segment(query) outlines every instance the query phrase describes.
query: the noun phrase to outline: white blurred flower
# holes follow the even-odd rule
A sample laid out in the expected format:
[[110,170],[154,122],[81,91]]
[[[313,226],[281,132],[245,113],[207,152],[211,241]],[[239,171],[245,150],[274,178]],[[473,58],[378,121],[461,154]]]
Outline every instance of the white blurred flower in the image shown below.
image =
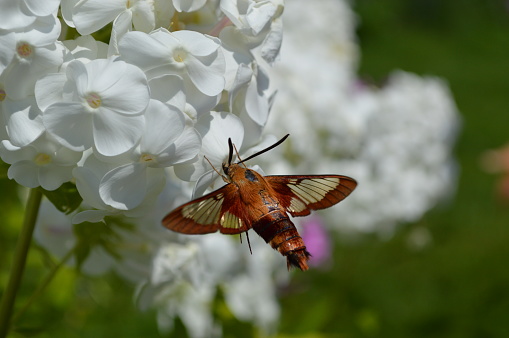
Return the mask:
[[65,74],[52,74],[40,80],[36,87],[36,96],[40,107],[44,110],[43,117],[43,122],[49,133],[65,146],[78,151],[82,151],[91,147],[100,154],[107,156],[113,156],[124,153],[134,148],[141,138],[144,126],[144,119],[142,115],[149,102],[149,91],[147,81],[143,72],[134,66],[121,61],[109,59],[100,59],[84,64],[79,61],[74,61],[69,64]]
[[[403,72],[394,73],[383,88],[379,89],[362,85],[356,78],[357,49],[354,34],[354,16],[346,2],[327,0],[314,3],[298,0],[288,3],[285,14],[285,39],[282,50],[285,61],[271,77],[279,89],[267,130],[281,133],[281,129],[291,134],[286,150],[282,146],[274,149],[275,156],[287,156],[288,162],[269,162],[265,165],[271,173],[345,174],[354,178],[360,183],[356,191],[338,206],[322,212],[337,229],[391,232],[397,223],[416,220],[451,191],[455,182],[455,167],[451,152],[458,121],[457,111],[447,86],[436,78],[423,78]],[[302,19],[310,23],[313,28],[302,29]],[[314,39],[308,34],[321,35],[323,39]],[[316,67],[316,60],[320,60],[320,67]],[[338,22],[330,27],[329,22]]]
[[76,164],[80,159],[82,154],[63,147],[48,135],[43,135],[34,142],[24,147],[16,147],[6,140],[2,141],[0,148],[0,155],[4,162],[11,164],[8,170],[8,177],[14,180],[25,187],[34,188],[40,186],[47,190],[56,190],[62,183],[72,180],[72,171]]

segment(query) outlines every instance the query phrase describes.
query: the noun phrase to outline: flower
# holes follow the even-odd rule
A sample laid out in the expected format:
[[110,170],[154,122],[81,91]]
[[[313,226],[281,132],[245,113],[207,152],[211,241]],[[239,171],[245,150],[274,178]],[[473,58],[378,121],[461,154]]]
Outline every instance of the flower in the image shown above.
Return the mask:
[[225,70],[224,58],[220,46],[219,40],[194,31],[182,31],[170,32],[165,29],[159,29],[147,34],[140,32],[131,32],[126,34],[120,42],[119,47],[121,57],[128,62],[138,66],[146,72],[149,79],[163,75],[172,74],[180,76],[184,82],[184,92],[189,104],[193,105],[197,111],[208,111],[217,104],[219,95],[225,86],[224,74]]
[[73,150],[82,151],[92,147],[100,154],[106,156],[115,156],[126,152],[134,148],[141,138],[144,126],[144,119],[142,115],[149,102],[149,92],[146,78],[142,71],[136,67],[119,60],[107,59],[98,59],[85,64],[77,60],[70,63],[67,67],[66,74],[51,75],[41,79],[36,87],[36,95],[39,106],[44,109],[43,116],[43,122],[49,133],[53,135],[60,143]]
[[8,175],[9,179],[13,179],[20,184],[27,187],[32,188],[40,186],[47,190],[55,190],[62,184],[72,179],[72,171],[82,156],[81,152],[76,152],[66,148],[61,145],[49,135],[44,134],[28,146],[20,147],[16,147],[6,140],[2,141],[0,148],[0,156],[4,162],[11,164],[8,170]]
[[34,99],[34,85],[38,78],[52,72],[57,71],[63,60],[63,46],[55,42],[60,32],[60,24],[53,15],[37,18],[28,27],[5,34],[0,32],[2,43],[2,50],[0,60],[2,64],[0,78],[0,89],[2,93],[0,97],[0,109],[4,119],[6,131],[10,142],[14,145],[20,147],[28,145],[40,136],[45,131],[42,121],[41,112]]

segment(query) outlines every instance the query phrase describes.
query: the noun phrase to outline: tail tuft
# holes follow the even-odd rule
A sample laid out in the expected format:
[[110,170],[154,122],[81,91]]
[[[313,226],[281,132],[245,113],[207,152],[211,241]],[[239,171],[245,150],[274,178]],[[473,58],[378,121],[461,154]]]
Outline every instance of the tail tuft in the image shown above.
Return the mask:
[[296,267],[303,271],[305,271],[309,269],[307,262],[311,256],[311,254],[304,248],[296,250],[290,251],[286,257],[287,257],[287,267],[289,271],[291,267]]

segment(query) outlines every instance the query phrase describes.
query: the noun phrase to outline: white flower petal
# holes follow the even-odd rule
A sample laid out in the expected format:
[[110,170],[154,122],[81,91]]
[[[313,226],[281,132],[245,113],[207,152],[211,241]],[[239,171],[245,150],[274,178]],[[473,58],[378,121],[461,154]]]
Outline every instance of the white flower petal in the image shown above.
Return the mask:
[[220,58],[216,55],[205,56],[199,58],[189,54],[185,62],[187,66],[187,70],[190,78],[195,86],[203,93],[208,96],[214,96],[220,93],[224,89],[225,85],[224,71],[225,69],[224,58],[222,61],[211,63],[213,61]]
[[[197,181],[192,194],[193,198],[197,198],[203,195],[208,188],[210,187],[213,182],[217,180],[218,176],[218,175],[214,170],[210,170],[201,176]],[[216,186],[218,187],[214,187],[214,189],[217,189],[221,186]]]
[[[171,52],[168,46],[156,39],[154,35],[156,33],[148,34],[136,31],[126,33],[119,42],[119,49],[122,59],[143,69],[146,70],[153,68],[158,65],[168,63],[168,58],[171,57]],[[176,39],[171,37],[171,35],[167,33],[162,33],[168,36],[176,42]]]
[[0,1],[0,10],[1,16],[0,25],[0,29],[11,30],[18,28],[25,27],[29,25],[35,21],[37,17],[25,12],[24,7],[22,10],[23,3],[20,1]]
[[178,12],[190,12],[199,10],[199,9],[205,5],[206,1],[207,0],[173,0],[173,4],[175,8]]
[[88,35],[98,30],[114,20],[120,13],[126,10],[125,0],[110,0],[106,1],[102,0],[87,0],[85,1],[81,1],[73,8],[73,20],[77,30],[82,35]]
[[43,47],[50,48],[54,45],[60,34],[61,30],[61,26],[60,22],[55,15],[46,15],[48,16],[39,17],[29,26],[24,28],[16,33],[17,40],[20,41],[27,42],[32,45],[38,48]]
[[41,112],[37,106],[34,97],[27,99],[18,101],[6,100],[3,103],[3,111],[8,135],[11,142],[17,146],[25,146],[37,139],[45,130],[42,119]]
[[43,123],[49,133],[58,140],[59,143],[75,151],[82,151],[93,146],[92,129],[92,122],[93,114],[86,112],[81,103],[66,103],[62,102],[53,104],[46,109],[43,115]]
[[40,186],[37,173],[38,168],[33,161],[20,161],[11,165],[8,170],[8,178],[13,179],[19,184],[29,188],[34,188]]
[[14,33],[2,32],[4,33],[0,33],[0,46],[3,46],[0,49],[0,75],[10,63],[14,56],[15,55],[16,41]]
[[73,167],[67,166],[50,165],[45,167],[40,167],[38,171],[38,180],[41,187],[47,190],[51,191],[56,189],[61,186],[65,182],[69,182],[72,178],[72,171]]
[[279,18],[271,23],[271,30],[264,39],[260,53],[263,59],[270,65],[277,61],[279,57],[283,39],[283,21]]
[[72,12],[75,6],[80,0],[66,0],[61,2],[61,8],[60,6],[61,13],[65,23],[70,27],[76,28],[75,27],[72,17]]
[[93,136],[96,150],[101,154],[107,156],[115,156],[126,152],[135,147],[142,135],[144,128],[145,120],[143,116],[133,116],[127,117],[108,111],[104,110],[99,113],[93,114]]
[[72,221],[73,224],[78,224],[83,222],[87,222],[96,223],[101,221],[107,216],[114,214],[114,212],[105,210],[87,210],[80,212],[73,216]]
[[28,9],[36,16],[46,16],[52,14],[56,12],[60,4],[60,0],[47,0],[43,1],[37,0],[24,0],[25,3]]
[[257,78],[253,77],[247,88],[245,100],[245,108],[249,116],[260,126],[264,126],[267,121],[269,113],[269,104],[268,99],[264,93],[262,88],[258,85]]
[[35,86],[35,95],[39,108],[44,111],[47,107],[54,103],[58,102],[63,101],[62,91],[63,92],[64,85],[67,80],[66,74],[62,73],[52,73],[54,74],[49,74],[42,78],[38,80]]
[[207,56],[217,51],[220,46],[220,40],[216,38],[210,37],[198,32],[187,30],[181,30],[173,32],[173,36],[177,38],[187,51],[195,56]]
[[88,94],[89,90],[89,78],[87,70],[84,63],[78,60],[76,60],[69,63],[66,68],[66,76],[69,81],[66,85],[73,88],[78,96],[83,97]]
[[270,2],[264,1],[265,2],[255,3],[250,6],[246,14],[246,20],[249,25],[253,31],[254,35],[259,34],[271,21],[275,14],[277,10],[276,6]]
[[150,97],[150,93],[146,77],[142,71],[137,67],[126,63],[122,61],[112,63],[116,64],[122,63],[122,73],[117,73],[116,76],[118,80],[115,84],[99,93],[103,101],[103,105],[116,112],[128,115],[142,113],[146,108],[149,102]]
[[141,163],[132,163],[113,169],[106,174],[101,181],[99,191],[102,200],[108,205],[120,210],[128,210],[137,207],[143,200],[145,196],[147,186],[146,173],[146,166]]
[[133,24],[134,28],[138,31],[149,32],[155,29],[155,16],[153,4],[146,1],[138,1],[133,8]]
[[124,11],[118,16],[114,20],[110,36],[109,48],[108,53],[109,56],[118,55],[119,53],[118,47],[118,43],[124,35],[128,32],[132,30],[132,26],[133,12],[131,11]]
[[173,143],[183,132],[185,124],[185,120],[182,112],[178,111],[175,107],[168,106],[161,102],[156,100],[150,100],[150,103],[146,111],[145,116],[146,120],[145,133],[140,144],[142,152],[146,152],[152,154],[158,154]]
[[239,149],[242,147],[244,134],[244,128],[239,118],[234,114],[223,112],[212,112],[210,117],[205,116],[198,121],[196,128],[202,137],[202,151],[214,165],[221,165],[221,163],[227,159],[229,152],[228,139],[230,138],[235,146]]
[[97,176],[98,170],[92,166],[88,167],[78,167],[73,169],[73,176],[76,180],[76,186],[82,198],[84,203],[94,208],[104,210],[110,208],[101,200],[99,193],[99,189],[100,177]]
[[28,161],[32,161],[37,154],[37,152],[35,148],[31,146],[27,146],[22,148],[15,146],[8,140],[3,140],[0,144],[0,154],[3,161],[7,163],[12,164],[16,162],[21,161],[27,160]]
[[159,163],[165,166],[173,165],[183,163],[191,160],[196,157],[199,152],[201,145],[201,138],[197,131],[192,127],[186,127],[178,139],[169,147],[164,150],[164,152],[159,155],[158,160]]
[[168,74],[153,78],[149,82],[150,92],[151,98],[170,104],[178,108],[179,110],[184,111],[186,103],[186,97],[183,91],[183,80],[179,75]]

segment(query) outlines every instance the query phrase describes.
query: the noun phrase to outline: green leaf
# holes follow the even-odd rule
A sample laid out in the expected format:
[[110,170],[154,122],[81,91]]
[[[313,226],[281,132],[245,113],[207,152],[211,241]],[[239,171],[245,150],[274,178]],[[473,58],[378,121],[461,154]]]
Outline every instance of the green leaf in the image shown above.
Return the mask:
[[48,199],[57,209],[66,214],[69,214],[78,208],[82,201],[82,198],[77,190],[76,185],[70,182],[66,182],[61,186],[57,189],[53,191],[48,191],[44,189],[40,188],[43,193]]
[[134,227],[120,218],[111,216],[105,218],[105,221],[96,223],[85,222],[74,225],[73,231],[77,239],[75,254],[78,269],[80,269],[82,265],[86,260],[94,247],[101,247],[113,257],[119,261],[122,257],[118,252],[117,248],[122,247],[123,237],[117,233],[116,229],[121,229],[125,231],[133,231]]

